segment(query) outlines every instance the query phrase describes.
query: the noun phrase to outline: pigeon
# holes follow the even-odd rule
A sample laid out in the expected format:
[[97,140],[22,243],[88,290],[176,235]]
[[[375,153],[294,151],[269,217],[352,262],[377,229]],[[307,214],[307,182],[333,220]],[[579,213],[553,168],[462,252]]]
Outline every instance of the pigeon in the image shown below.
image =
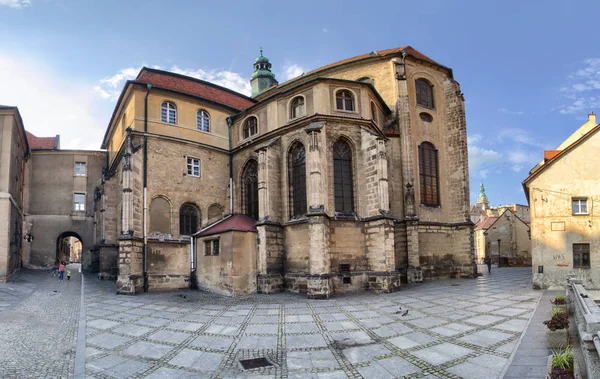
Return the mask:
[[402,317],[407,316],[409,311],[408,308],[402,315]]
[[394,313],[396,314],[400,314],[402,312],[402,308],[400,306],[399,309],[395,312]]

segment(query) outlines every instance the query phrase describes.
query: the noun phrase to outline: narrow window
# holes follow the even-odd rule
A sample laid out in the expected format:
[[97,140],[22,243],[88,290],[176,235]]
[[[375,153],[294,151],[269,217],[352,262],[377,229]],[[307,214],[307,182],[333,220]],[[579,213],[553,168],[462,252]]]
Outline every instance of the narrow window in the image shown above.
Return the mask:
[[177,112],[175,104],[170,102],[163,102],[161,108],[161,121],[165,123],[176,124],[176,114]]
[[75,193],[74,196],[74,210],[77,211],[85,211],[86,194],[82,193]]
[[416,93],[417,105],[429,108],[434,108],[433,95],[433,89],[431,85],[426,81],[422,79],[418,79],[415,81]]
[[334,163],[334,187],[335,209],[336,212],[350,213],[354,212],[352,161],[352,153],[350,147],[344,141],[340,140],[335,143],[333,147]]
[[306,189],[306,175],[305,148],[301,143],[296,142],[290,150],[288,158],[289,195],[290,218],[295,218],[305,215],[307,210]]
[[351,92],[347,90],[341,90],[336,93],[336,107],[338,110],[349,111],[354,111],[355,109],[354,98]]
[[572,214],[575,215],[587,215],[588,213],[587,198],[572,198]]
[[195,158],[187,158],[187,175],[189,176],[196,177],[200,177],[200,160]]
[[210,117],[208,113],[204,110],[198,110],[197,113],[197,130],[206,132],[210,132]]
[[87,173],[86,168],[86,163],[84,162],[76,162],[75,165],[75,176],[86,176]]
[[372,119],[376,124],[377,122],[377,108],[374,102],[371,102],[371,107]]
[[184,204],[180,209],[179,215],[180,217],[180,235],[191,235],[198,230],[198,223],[199,213],[197,208],[192,204]]
[[258,205],[259,207],[258,196],[258,164],[256,160],[253,159],[248,161],[242,175],[242,207],[243,213],[254,219],[258,219],[259,215]]
[[243,138],[245,139],[257,134],[258,130],[257,119],[256,117],[250,117],[244,122],[243,129]]
[[424,142],[418,147],[419,157],[420,191],[420,198],[421,204],[431,206],[439,206],[440,204],[439,194],[438,161],[438,153],[434,145],[428,142]]
[[305,113],[304,108],[305,110],[305,105],[304,98],[300,96],[293,99],[290,106],[290,119],[293,119],[304,115]]
[[581,243],[579,244],[573,244],[573,268],[590,268],[590,243]]
[[218,256],[219,254],[220,247],[220,243],[218,239],[213,240],[205,241],[204,246],[205,244],[205,255],[210,256]]

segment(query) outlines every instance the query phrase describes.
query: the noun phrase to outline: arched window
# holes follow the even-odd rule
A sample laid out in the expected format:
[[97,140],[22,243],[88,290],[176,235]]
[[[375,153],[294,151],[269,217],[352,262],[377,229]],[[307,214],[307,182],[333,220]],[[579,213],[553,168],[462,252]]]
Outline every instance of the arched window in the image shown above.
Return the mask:
[[355,111],[354,97],[350,91],[346,90],[341,90],[336,93],[336,107],[338,110],[351,111]]
[[180,235],[191,235],[198,231],[198,227],[199,211],[195,205],[188,203],[182,205],[179,212],[180,220]]
[[342,140],[338,140],[333,146],[334,172],[334,187],[335,209],[336,212],[350,213],[354,212],[353,185],[352,162],[352,153],[349,145]]
[[431,206],[440,206],[439,189],[439,179],[438,156],[438,151],[436,150],[434,145],[428,142],[424,142],[418,147],[419,159],[420,191],[420,200],[421,204]]
[[242,210],[244,214],[257,220],[259,216],[258,206],[259,208],[258,195],[258,164],[256,160],[253,159],[248,161],[244,169],[242,177]]
[[376,124],[377,122],[377,108],[374,102],[371,102],[371,107],[372,119]]
[[258,125],[257,118],[253,116],[246,119],[243,126],[243,139],[248,138],[258,133]]
[[161,197],[157,197],[152,200],[150,204],[150,232],[169,234],[171,233],[171,213],[170,206],[169,202],[165,199]]
[[416,93],[417,105],[423,106],[429,108],[434,108],[433,93],[433,87],[426,81],[422,79],[418,79],[415,81]]
[[305,113],[305,102],[303,97],[299,96],[298,96],[291,101],[290,106],[290,119],[293,119],[304,115]]
[[197,113],[197,130],[206,132],[210,132],[210,117],[208,113],[204,110],[198,110]]
[[290,218],[293,218],[305,215],[307,211],[306,186],[306,173],[305,150],[304,146],[300,142],[295,142],[289,152],[288,159],[289,196],[289,204]]
[[161,108],[161,121],[165,123],[176,124],[177,110],[175,104],[171,102],[163,102]]

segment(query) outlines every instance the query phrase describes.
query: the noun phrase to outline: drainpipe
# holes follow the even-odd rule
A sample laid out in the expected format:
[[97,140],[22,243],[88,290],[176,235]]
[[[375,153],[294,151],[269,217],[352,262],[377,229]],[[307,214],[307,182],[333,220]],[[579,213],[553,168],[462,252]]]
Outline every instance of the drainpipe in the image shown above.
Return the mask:
[[229,117],[227,117],[228,128],[229,146],[229,195],[230,199],[229,203],[230,209],[230,213],[233,214],[233,169],[232,165],[233,161],[232,152],[232,128],[233,120]]
[[147,293],[148,289],[147,256],[148,243],[147,245],[147,165],[147,143],[148,121],[148,97],[153,84],[147,82],[147,91],[145,96],[144,111],[144,127],[143,150],[143,291]]

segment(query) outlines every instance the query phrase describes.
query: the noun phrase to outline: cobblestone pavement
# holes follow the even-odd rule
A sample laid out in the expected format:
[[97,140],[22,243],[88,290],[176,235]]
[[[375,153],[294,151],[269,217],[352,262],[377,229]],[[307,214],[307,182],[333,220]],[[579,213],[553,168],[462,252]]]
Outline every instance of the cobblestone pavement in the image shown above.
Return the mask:
[[0,284],[0,356],[0,378],[72,378],[75,354],[75,332],[79,317],[77,312],[80,306],[81,276],[78,272],[79,265],[70,265],[73,276],[70,281],[65,280],[61,282],[49,271],[22,270],[13,277],[10,282]]
[[[400,292],[392,294],[363,293],[341,296],[328,300],[308,300],[301,294],[256,295],[230,298],[199,292],[185,291],[144,294],[132,297],[114,295],[114,283],[85,276],[86,321],[86,375],[90,378],[231,378],[235,377],[290,378],[391,378],[398,377],[421,378],[498,378],[504,369],[542,294],[531,289],[531,268],[494,268],[491,275],[485,274],[481,278],[444,280],[404,287]],[[269,366],[245,370],[239,360],[265,357]]]

